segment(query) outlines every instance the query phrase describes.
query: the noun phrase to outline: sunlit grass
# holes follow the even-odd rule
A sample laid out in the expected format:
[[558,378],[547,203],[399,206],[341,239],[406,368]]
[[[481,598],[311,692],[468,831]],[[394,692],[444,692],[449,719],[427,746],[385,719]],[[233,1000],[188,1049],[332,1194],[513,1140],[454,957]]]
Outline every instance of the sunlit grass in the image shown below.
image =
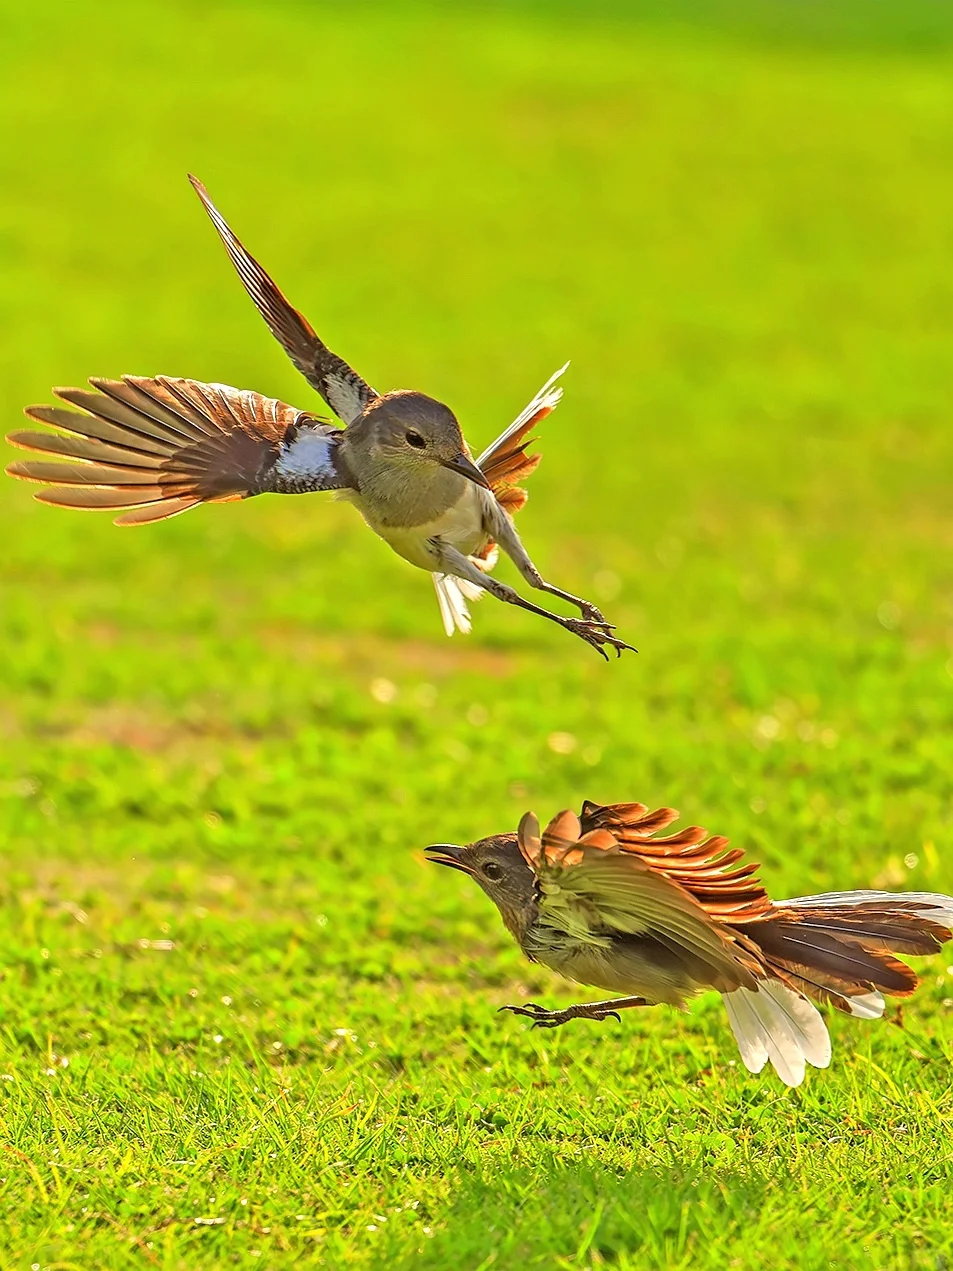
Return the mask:
[[566,1002],[573,991],[522,960],[477,889],[422,860],[426,842],[469,839],[591,797],[668,804],[751,850],[776,894],[861,885],[953,889],[949,860],[953,755],[953,282],[953,83],[947,36],[926,46],[913,35],[943,17],[923,4],[833,23],[789,13],[781,28],[742,6],[700,25],[574,7],[115,7],[63,7],[5,14],[0,109],[14,143],[0,149],[0,400],[7,425],[58,384],[122,372],[192,374],[316,404],[250,308],[184,176],[198,171],[230,220],[330,342],[379,388],[413,385],[450,401],[479,449],[567,356],[566,400],[542,431],[545,456],[520,525],[537,562],[557,582],[599,600],[641,652],[608,666],[565,634],[487,600],[476,606],[471,638],[444,639],[429,581],[394,558],[347,507],[320,498],[263,500],[202,511],[141,533],[35,505],[25,485],[0,482],[0,832],[6,864],[0,884],[0,1249],[10,1267],[390,1265],[432,1267],[939,1267],[949,1256],[952,976],[934,959],[917,998],[878,1026],[834,1019],[835,1064],[794,1093],[743,1072],[719,1002],[538,1035],[495,1010],[525,994]]

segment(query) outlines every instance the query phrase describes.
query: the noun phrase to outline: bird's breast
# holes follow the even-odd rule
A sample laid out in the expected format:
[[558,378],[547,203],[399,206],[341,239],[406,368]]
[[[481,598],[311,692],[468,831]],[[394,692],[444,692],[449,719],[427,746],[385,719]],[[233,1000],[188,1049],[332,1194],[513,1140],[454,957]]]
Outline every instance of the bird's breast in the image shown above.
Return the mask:
[[400,555],[420,568],[431,570],[435,568],[434,555],[430,540],[439,539],[450,544],[466,555],[481,552],[489,538],[485,525],[485,510],[481,494],[487,493],[471,482],[461,478],[461,486],[456,499],[442,508],[418,505],[402,509],[391,506],[385,507],[364,492],[346,495],[358,508],[368,525]]

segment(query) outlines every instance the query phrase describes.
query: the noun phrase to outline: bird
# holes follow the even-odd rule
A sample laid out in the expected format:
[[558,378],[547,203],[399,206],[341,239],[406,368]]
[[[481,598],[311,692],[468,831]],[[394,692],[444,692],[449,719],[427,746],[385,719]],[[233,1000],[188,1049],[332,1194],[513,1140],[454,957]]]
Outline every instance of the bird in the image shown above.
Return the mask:
[[670,807],[651,811],[639,802],[601,805],[586,800],[579,814],[567,809],[557,814],[542,831],[534,813],[524,814],[517,831],[493,835],[463,846],[436,843],[425,849],[427,859],[470,875],[497,907],[505,925],[529,960],[545,965],[570,980],[625,996],[552,1010],[534,1002],[499,1008],[532,1019],[532,1027],[555,1028],[575,1019],[618,1020],[620,1010],[665,1003],[680,1008],[693,995],[712,988],[721,994],[744,1067],[758,1074],[769,1061],[784,1084],[795,1088],[803,1081],[807,1064],[824,1069],[831,1062],[831,1040],[816,1002],[861,1019],[878,1018],[885,1010],[885,996],[907,997],[916,989],[917,975],[893,954],[928,956],[952,937],[953,898],[938,893],[835,892],[772,902],[757,876],[758,864],[742,863],[744,852],[698,825],[663,835],[680,814]]
[[[455,415],[447,405],[421,392],[400,389],[380,394],[324,343],[231,230],[197,177],[189,176],[247,292],[292,362],[343,424],[252,391],[171,376],[90,378],[91,389],[56,388],[54,395],[79,411],[46,405],[26,407],[26,416],[60,431],[14,430],[6,439],[14,446],[67,461],[29,460],[9,464],[7,474],[48,486],[35,497],[48,505],[117,511],[116,525],[133,526],[164,520],[204,503],[227,502],[267,493],[296,494],[331,490],[355,506],[368,524],[399,556],[432,574],[445,633],[470,631],[468,604],[485,592],[560,625],[606,657],[633,647],[621,640],[596,605],[546,581],[525,550],[512,519],[528,498],[520,482],[536,469],[541,455],[527,455],[533,429],[558,405],[562,390],[555,384],[567,367],[556,372],[512,423],[474,462]],[[514,588],[490,575],[502,548],[527,584],[578,609],[580,617],[567,617],[526,599]]]

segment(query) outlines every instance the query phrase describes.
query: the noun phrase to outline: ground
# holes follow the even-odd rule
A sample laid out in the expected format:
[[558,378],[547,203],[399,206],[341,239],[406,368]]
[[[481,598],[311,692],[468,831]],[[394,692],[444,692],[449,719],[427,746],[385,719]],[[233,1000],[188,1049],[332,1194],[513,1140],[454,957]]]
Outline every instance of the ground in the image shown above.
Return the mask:
[[271,4],[4,7],[0,104],[8,140],[0,153],[0,401],[3,427],[22,426],[21,407],[89,375],[181,373],[317,404],[253,312],[184,176],[196,170],[226,215],[320,330],[376,387],[416,386],[451,403],[479,450],[567,356],[566,401],[541,429],[544,458],[519,524],[537,563],[562,586],[598,600],[640,652],[608,665],[562,631],[485,599],[470,637],[444,638],[430,581],[392,556],[348,507],[317,495],[211,508],[141,531],[35,504],[26,485],[0,481],[0,975],[0,1251],[8,1268],[398,1267],[943,1268],[951,1257],[953,980],[949,957],[924,962],[919,994],[876,1024],[833,1018],[834,1063],[795,1091],[743,1071],[718,998],[542,1033],[495,1011],[507,1001],[579,1001],[580,992],[522,961],[485,898],[461,876],[425,864],[424,844],[471,839],[590,798],[670,805],[750,851],[775,895],[860,886],[953,890],[953,505],[953,18],[928,3],[817,6],[611,5],[312,6]]

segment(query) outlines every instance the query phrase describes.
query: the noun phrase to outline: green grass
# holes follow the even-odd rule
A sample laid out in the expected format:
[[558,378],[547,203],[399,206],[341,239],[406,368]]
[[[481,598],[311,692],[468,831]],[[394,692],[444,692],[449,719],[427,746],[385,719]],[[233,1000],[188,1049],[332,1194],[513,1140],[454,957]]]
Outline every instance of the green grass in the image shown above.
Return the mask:
[[539,565],[563,586],[599,599],[641,651],[609,666],[557,629],[484,600],[469,639],[443,638],[430,583],[365,531],[351,509],[322,499],[275,499],[209,509],[139,533],[33,504],[27,486],[0,482],[0,975],[0,1263],[4,1268],[423,1267],[943,1268],[951,1261],[953,979],[935,958],[915,1000],[878,1025],[832,1019],[836,1060],[795,1092],[743,1072],[718,1000],[540,1035],[495,1009],[526,994],[566,1003],[577,993],[522,960],[477,888],[422,861],[426,842],[470,839],[589,798],[669,804],[753,852],[775,894],[864,885],[953,889],[953,508],[953,20],[931,4],[758,7],[725,3],[629,6],[5,5],[0,43],[0,405],[13,428],[23,405],[91,374],[168,372],[230,382],[315,405],[253,312],[184,177],[196,170],[233,224],[330,341],[378,387],[418,386],[450,402],[480,448],[567,355],[574,359],[520,528]]

